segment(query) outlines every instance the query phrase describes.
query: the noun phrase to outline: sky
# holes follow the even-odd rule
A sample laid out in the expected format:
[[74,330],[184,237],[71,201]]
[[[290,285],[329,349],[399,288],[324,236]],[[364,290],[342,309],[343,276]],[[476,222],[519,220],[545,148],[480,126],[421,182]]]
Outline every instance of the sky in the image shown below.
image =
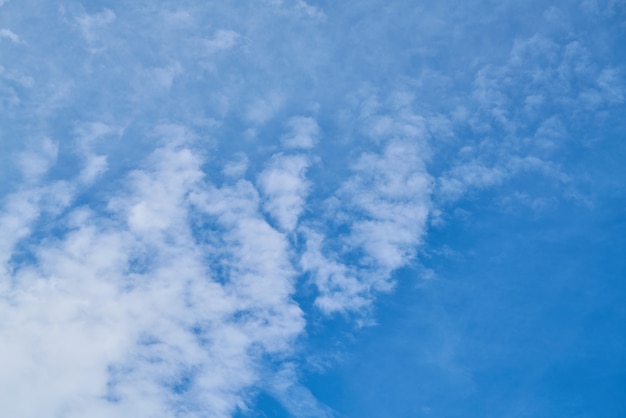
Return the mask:
[[626,93],[626,4],[623,0],[425,1],[420,0],[96,1],[0,0],[0,403],[3,416],[31,418],[490,417],[626,417]]

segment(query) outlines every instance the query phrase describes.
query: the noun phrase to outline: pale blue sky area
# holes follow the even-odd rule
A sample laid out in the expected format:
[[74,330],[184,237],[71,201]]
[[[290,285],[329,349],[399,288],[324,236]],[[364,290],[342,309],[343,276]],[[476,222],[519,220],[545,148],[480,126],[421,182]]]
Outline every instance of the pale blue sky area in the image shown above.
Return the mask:
[[217,417],[626,417],[626,261],[626,144],[626,3],[618,0],[470,2],[277,0],[247,1],[72,1],[0,0],[0,403],[4,416],[32,418]]

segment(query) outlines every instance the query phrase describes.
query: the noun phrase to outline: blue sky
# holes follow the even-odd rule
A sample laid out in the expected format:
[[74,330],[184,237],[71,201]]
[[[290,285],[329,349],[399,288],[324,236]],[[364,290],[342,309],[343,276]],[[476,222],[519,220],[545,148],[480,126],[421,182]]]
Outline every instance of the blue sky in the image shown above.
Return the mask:
[[222,2],[206,1],[70,1],[0,0],[0,406],[7,417],[80,417],[621,417],[626,415],[626,310],[625,306],[626,162],[626,4],[621,0],[470,2],[274,0]]

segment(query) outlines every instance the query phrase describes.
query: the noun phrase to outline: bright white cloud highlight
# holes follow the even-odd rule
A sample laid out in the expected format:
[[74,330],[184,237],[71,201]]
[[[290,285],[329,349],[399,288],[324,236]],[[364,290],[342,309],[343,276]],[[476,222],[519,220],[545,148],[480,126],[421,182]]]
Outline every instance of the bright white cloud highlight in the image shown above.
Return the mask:
[[292,155],[276,154],[272,158],[266,169],[260,174],[258,182],[266,201],[264,207],[278,223],[283,230],[293,231],[304,208],[305,201],[309,186],[305,176],[306,170],[309,164],[308,159],[300,155]]
[[[122,194],[109,200],[109,215],[98,214],[87,208],[77,208],[64,218],[56,219],[67,231],[56,238],[28,238],[38,242],[33,261],[14,265],[10,260],[19,240],[27,237],[41,209],[32,192],[9,196],[0,219],[5,231],[13,231],[11,240],[2,240],[3,284],[0,306],[3,315],[0,338],[3,342],[0,358],[5,377],[0,381],[4,413],[14,416],[82,416],[227,417],[247,401],[244,389],[256,384],[262,373],[263,355],[288,355],[294,339],[302,332],[304,322],[299,308],[293,301],[295,271],[289,260],[287,239],[265,221],[259,211],[260,199],[252,184],[244,182],[221,189],[204,182],[199,159],[190,148],[173,139],[172,144],[156,150],[146,162],[145,168],[132,172]],[[224,229],[218,244],[210,230],[205,237],[193,236],[192,221],[218,223]],[[26,401],[33,392],[41,393],[37,402]]]
[[430,200],[432,181],[425,168],[426,151],[414,141],[391,140],[380,153],[364,153],[353,166],[353,174],[342,186],[331,206],[333,221],[348,227],[348,233],[335,238],[336,243],[309,229],[303,229],[306,240],[306,248],[301,261],[303,269],[312,273],[320,294],[315,303],[326,313],[350,311],[357,312],[371,304],[376,291],[390,290],[393,285],[391,275],[393,271],[405,265],[416,256],[416,248],[422,243],[431,206]]

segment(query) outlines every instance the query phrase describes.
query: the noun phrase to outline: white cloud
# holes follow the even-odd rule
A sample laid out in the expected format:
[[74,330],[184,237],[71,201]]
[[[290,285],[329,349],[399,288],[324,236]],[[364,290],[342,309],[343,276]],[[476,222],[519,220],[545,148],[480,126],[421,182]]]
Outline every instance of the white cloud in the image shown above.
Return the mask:
[[244,154],[238,154],[234,160],[228,162],[224,167],[222,171],[226,176],[233,178],[242,178],[245,174],[248,168],[249,161],[247,156]]
[[362,312],[371,305],[371,301],[368,284],[361,281],[356,270],[324,254],[323,249],[326,243],[322,234],[316,232],[308,228],[300,228],[305,240],[305,249],[301,257],[300,263],[303,270],[312,273],[312,279],[320,294],[315,301],[315,305],[323,312],[329,314],[337,312]]
[[108,161],[106,155],[97,154],[94,149],[98,143],[104,138],[118,137],[122,135],[124,129],[99,122],[91,122],[89,123],[81,123],[77,124],[74,130],[74,135],[76,139],[77,149],[83,160],[84,165],[79,175],[79,181],[83,184],[91,184],[104,173],[108,170]]
[[570,181],[569,176],[564,173],[557,164],[534,156],[528,156],[522,157],[509,155],[507,160],[498,161],[496,165],[490,166],[478,160],[467,161],[454,166],[438,178],[437,197],[443,202],[453,202],[459,199],[468,191],[477,190],[498,186],[518,175],[531,172],[542,174],[558,183],[566,184]]
[[15,246],[18,241],[28,235],[30,231],[31,224],[39,215],[40,211],[38,205],[38,201],[40,197],[36,190],[25,190],[7,196],[5,200],[0,218],[0,226],[3,233],[0,239],[0,260],[3,270],[2,282],[4,287],[9,282],[8,277],[10,268],[8,264]]
[[204,45],[208,53],[214,53],[222,50],[226,50],[231,48],[235,46],[239,40],[240,36],[237,32],[230,30],[219,29],[221,30],[216,31],[214,37],[210,39],[204,41]]
[[314,147],[318,140],[319,134],[319,127],[315,119],[308,117],[297,116],[299,117],[293,117],[289,120],[288,125],[290,129],[289,133],[282,137],[282,142],[285,147],[290,148],[296,148],[309,149]]
[[299,155],[276,154],[272,158],[267,167],[259,176],[258,181],[260,189],[265,197],[264,208],[278,223],[282,230],[293,231],[303,210],[306,198],[310,185],[305,176],[309,163],[306,157]]
[[269,391],[280,401],[285,408],[293,417],[310,418],[330,418],[336,415],[327,407],[319,403],[307,388],[302,385],[297,383],[300,380],[297,375],[297,367],[292,363],[287,363],[276,373],[271,378]]
[[[593,111],[605,104],[617,104],[623,102],[624,83],[622,73],[615,68],[600,68],[594,60],[587,40],[574,38],[565,43],[542,33],[537,33],[529,37],[516,39],[512,47],[508,59],[503,65],[486,65],[475,74],[473,96],[482,112],[487,112],[510,133],[516,133],[537,119],[546,116],[550,117],[556,111],[564,111],[571,114],[582,111]],[[530,107],[526,115],[517,115],[521,96]]]
[[106,9],[101,12],[92,14],[84,14],[75,18],[75,19],[78,24],[84,38],[91,46],[102,41],[102,30],[108,26],[116,20],[116,15],[112,10]]
[[473,161],[453,167],[450,171],[439,178],[439,192],[440,196],[447,200],[453,201],[459,199],[468,189],[475,188],[482,188],[495,186],[500,184],[506,179],[510,178],[510,172],[506,169],[502,167],[489,167],[477,161]]
[[297,10],[305,14],[309,17],[314,18],[324,18],[325,14],[322,10],[316,7],[312,6],[303,0],[297,0],[296,7]]
[[626,88],[625,83],[623,80],[623,76],[620,71],[615,68],[604,68],[598,76],[597,82],[607,102],[613,104],[619,104],[624,102]]
[[[558,150],[575,132],[573,120],[624,102],[623,70],[590,46],[602,43],[570,33],[566,15],[551,7],[543,16],[563,31],[554,38],[543,32],[519,39],[506,51],[507,34],[486,54],[450,50],[456,60],[436,60],[435,69],[425,69],[438,53],[428,45],[451,46],[438,11],[424,10],[421,28],[399,55],[389,48],[415,19],[392,7],[382,20],[372,16],[345,37],[342,20],[354,16],[354,10],[342,6],[329,8],[334,18],[322,23],[323,11],[301,0],[269,1],[278,7],[187,4],[184,11],[152,4],[78,15],[69,33],[51,8],[37,9],[38,27],[55,38],[28,36],[28,12],[0,32],[9,55],[1,72],[2,141],[23,138],[75,138],[68,144],[46,140],[16,158],[26,181],[3,200],[0,212],[0,275],[0,342],[0,403],[6,416],[142,416],[221,417],[244,408],[259,389],[276,396],[291,414],[321,416],[327,413],[298,382],[298,372],[290,357],[304,331],[305,315],[293,299],[298,278],[310,278],[318,310],[361,318],[371,311],[377,292],[392,289],[395,269],[415,263],[432,209],[431,194],[445,205],[434,210],[435,222],[444,222],[446,207],[469,191],[495,187],[524,172],[539,172],[565,185],[569,180],[558,165]],[[73,181],[45,181],[56,161],[75,161],[62,153],[73,146],[80,162]],[[130,175],[103,177],[117,157],[136,168]],[[34,56],[10,56],[18,34],[29,41]],[[549,205],[529,193],[515,192],[508,204]],[[88,54],[76,47],[75,35],[93,51],[107,49],[102,54]],[[158,127],[156,136],[145,133],[162,120],[182,124]],[[324,171],[310,169],[318,148]],[[221,169],[225,185],[215,184],[209,177]],[[432,162],[434,180],[425,167],[432,150],[436,154]],[[370,91],[400,90],[378,99]],[[74,167],[66,165],[52,174],[62,176]],[[494,12],[483,16],[487,23],[502,15]],[[84,207],[69,207],[77,195]],[[425,36],[435,22],[437,36]],[[315,114],[282,120],[279,116]],[[399,77],[384,77],[393,68]],[[196,135],[181,125],[197,127]],[[324,121],[324,136],[316,119]],[[454,45],[467,42],[455,36]]]
[[85,165],[81,172],[79,176],[81,182],[85,184],[91,184],[104,173],[107,171],[108,167],[107,157],[103,155],[88,155],[85,159]]
[[18,163],[24,177],[27,181],[32,182],[40,180],[43,175],[47,172],[56,161],[58,153],[58,144],[48,138],[44,138],[36,145],[36,149],[32,151],[22,153],[18,158]]
[[[259,210],[260,199],[252,184],[242,181],[233,186],[220,189],[203,182],[202,160],[179,140],[156,150],[146,162],[146,168],[133,172],[123,192],[109,202],[109,215],[81,208],[57,220],[67,231],[39,242],[33,251],[35,262],[23,262],[9,269],[7,265],[16,241],[32,233],[29,227],[40,211],[38,200],[27,193],[10,196],[0,218],[5,231],[12,231],[12,239],[1,241],[5,279],[0,304],[3,320],[0,327],[2,375],[0,400],[4,413],[13,416],[150,416],[227,417],[248,401],[245,389],[258,383],[264,355],[289,355],[293,341],[303,330],[304,322],[300,308],[293,302],[295,271],[289,260],[287,238],[267,224]],[[193,234],[190,223],[193,217],[211,218],[225,229],[218,245],[212,245],[212,230],[194,232],[207,235],[206,240]],[[36,393],[38,402],[25,400]]]
[[[427,153],[416,139],[400,140],[388,141],[381,153],[364,153],[353,167],[353,173],[337,193],[337,198],[330,215],[340,224],[345,223],[349,233],[328,239],[310,228],[301,230],[305,237],[306,247],[301,259],[302,269],[310,272],[320,294],[314,303],[326,313],[351,311],[357,313],[364,313],[374,297],[376,291],[388,291],[394,286],[391,277],[392,272],[410,262],[416,256],[416,250],[423,241],[431,205],[432,180],[426,171],[424,163]],[[356,262],[353,254],[358,254]]]
[[[618,68],[599,66],[589,40],[573,36],[566,39],[543,32],[514,40],[506,61],[500,64],[487,64],[474,73],[472,106],[464,106],[464,115],[455,122],[460,126],[470,128],[478,137],[457,138],[458,149],[451,151],[457,158],[448,158],[447,167],[437,180],[437,196],[441,203],[457,201],[469,191],[499,186],[519,175],[530,172],[541,173],[554,182],[565,186],[571,181],[558,164],[564,157],[562,150],[581,137],[569,128],[579,125],[579,119],[598,112],[605,107],[624,103],[624,77]],[[558,19],[561,29],[570,27],[566,16],[557,9],[551,8],[543,16],[547,19]]]
[[246,117],[249,121],[257,125],[262,125],[276,115],[282,106],[284,101],[284,96],[277,92],[272,92],[265,97],[257,99],[250,104],[247,108]]
[[430,206],[431,180],[424,166],[425,151],[412,141],[401,141],[395,140],[387,144],[382,154],[363,154],[354,167],[355,175],[345,183],[340,192],[349,202],[353,209],[358,211],[362,218],[355,221],[351,227],[350,242],[362,248],[372,265],[383,267],[385,272],[389,272],[403,265],[414,256],[415,247],[421,243]]
[[19,36],[9,29],[3,28],[4,29],[0,29],[0,38],[5,38],[15,43],[19,43],[21,41],[20,40]]
[[178,76],[183,71],[182,67],[178,62],[174,62],[164,67],[154,68],[149,70],[148,74],[152,82],[150,83],[149,88],[154,89],[154,87],[158,87],[160,90],[169,91],[176,76]]

